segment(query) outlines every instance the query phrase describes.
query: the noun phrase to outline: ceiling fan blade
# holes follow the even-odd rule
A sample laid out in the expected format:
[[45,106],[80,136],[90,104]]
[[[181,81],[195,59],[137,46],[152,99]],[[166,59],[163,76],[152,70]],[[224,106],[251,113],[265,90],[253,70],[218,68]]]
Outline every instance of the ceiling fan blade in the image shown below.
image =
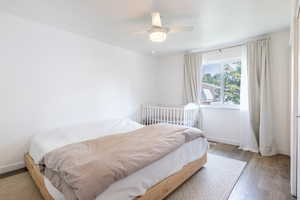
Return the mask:
[[162,26],[160,14],[159,12],[153,12],[152,15],[152,26],[162,27],[160,26]]
[[174,26],[172,27],[171,27],[169,32],[171,33],[182,32],[190,32],[194,30],[194,27],[192,26]]

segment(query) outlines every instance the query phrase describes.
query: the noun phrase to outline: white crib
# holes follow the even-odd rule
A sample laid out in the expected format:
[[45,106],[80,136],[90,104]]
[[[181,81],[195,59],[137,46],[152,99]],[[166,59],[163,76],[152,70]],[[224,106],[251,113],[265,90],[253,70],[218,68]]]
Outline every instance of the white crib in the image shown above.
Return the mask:
[[147,125],[159,123],[167,123],[192,127],[196,127],[199,115],[199,106],[195,104],[191,103],[190,104],[184,105],[173,106],[159,105],[143,105],[142,108],[141,120],[142,124]]

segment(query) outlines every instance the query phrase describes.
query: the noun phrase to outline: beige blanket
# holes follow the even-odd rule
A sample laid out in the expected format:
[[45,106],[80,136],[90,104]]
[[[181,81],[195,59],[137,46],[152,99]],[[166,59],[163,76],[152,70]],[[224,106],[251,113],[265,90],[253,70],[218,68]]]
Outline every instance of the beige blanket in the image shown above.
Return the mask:
[[40,164],[44,167],[44,174],[58,190],[62,192],[67,200],[93,200],[113,183],[160,159],[164,156],[173,151],[185,143],[202,136],[201,130],[171,125],[161,124],[148,126],[128,133],[111,135],[74,144],[67,145],[46,154]]

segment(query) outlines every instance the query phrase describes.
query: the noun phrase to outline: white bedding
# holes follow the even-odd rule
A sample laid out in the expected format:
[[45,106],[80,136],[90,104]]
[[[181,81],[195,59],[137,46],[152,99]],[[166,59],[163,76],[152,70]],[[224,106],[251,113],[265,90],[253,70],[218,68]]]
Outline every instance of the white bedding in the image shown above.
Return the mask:
[[39,163],[45,154],[55,149],[59,148],[68,144],[70,144],[96,138],[102,136],[119,133],[123,133],[135,130],[144,126],[129,119],[113,119],[111,120],[104,120],[97,122],[93,122],[80,124],[67,127],[59,128],[49,131],[37,134],[33,136],[30,146],[29,153],[37,165]]
[[[201,157],[207,152],[208,146],[206,139],[201,138],[185,144],[173,152],[161,159],[121,180],[118,181],[113,184],[104,192],[97,197],[96,200],[130,200],[136,197],[144,194],[146,190],[182,168],[184,165]],[[98,123],[91,123],[60,129],[44,134],[37,135],[33,138],[30,149],[30,154],[36,163],[38,163],[46,153],[52,150],[68,144],[94,138],[105,135],[117,133],[122,133],[134,130],[143,127],[142,125],[127,119],[117,119],[119,120],[96,122]],[[64,198],[62,194],[45,178],[45,185],[51,195],[57,200],[63,200]]]

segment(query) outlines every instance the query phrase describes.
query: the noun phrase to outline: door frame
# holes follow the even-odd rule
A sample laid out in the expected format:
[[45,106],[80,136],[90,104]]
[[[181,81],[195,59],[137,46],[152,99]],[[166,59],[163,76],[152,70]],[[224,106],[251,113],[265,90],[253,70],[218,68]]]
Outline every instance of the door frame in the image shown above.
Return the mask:
[[300,159],[298,159],[299,154],[298,153],[298,148],[299,140],[298,135],[298,130],[300,118],[296,116],[300,115],[298,106],[298,102],[300,98],[298,96],[299,92],[298,89],[300,88],[298,82],[299,73],[298,68],[298,61],[299,57],[298,53],[299,45],[299,41],[298,37],[299,31],[299,16],[300,12],[299,8],[299,1],[295,0],[293,7],[292,25],[291,40],[291,98],[291,125],[290,123],[291,129],[291,139],[290,137],[291,144],[291,177],[290,175],[291,193],[292,195],[300,197],[300,188],[297,184],[297,180],[300,180],[300,173],[297,173],[298,162]]

